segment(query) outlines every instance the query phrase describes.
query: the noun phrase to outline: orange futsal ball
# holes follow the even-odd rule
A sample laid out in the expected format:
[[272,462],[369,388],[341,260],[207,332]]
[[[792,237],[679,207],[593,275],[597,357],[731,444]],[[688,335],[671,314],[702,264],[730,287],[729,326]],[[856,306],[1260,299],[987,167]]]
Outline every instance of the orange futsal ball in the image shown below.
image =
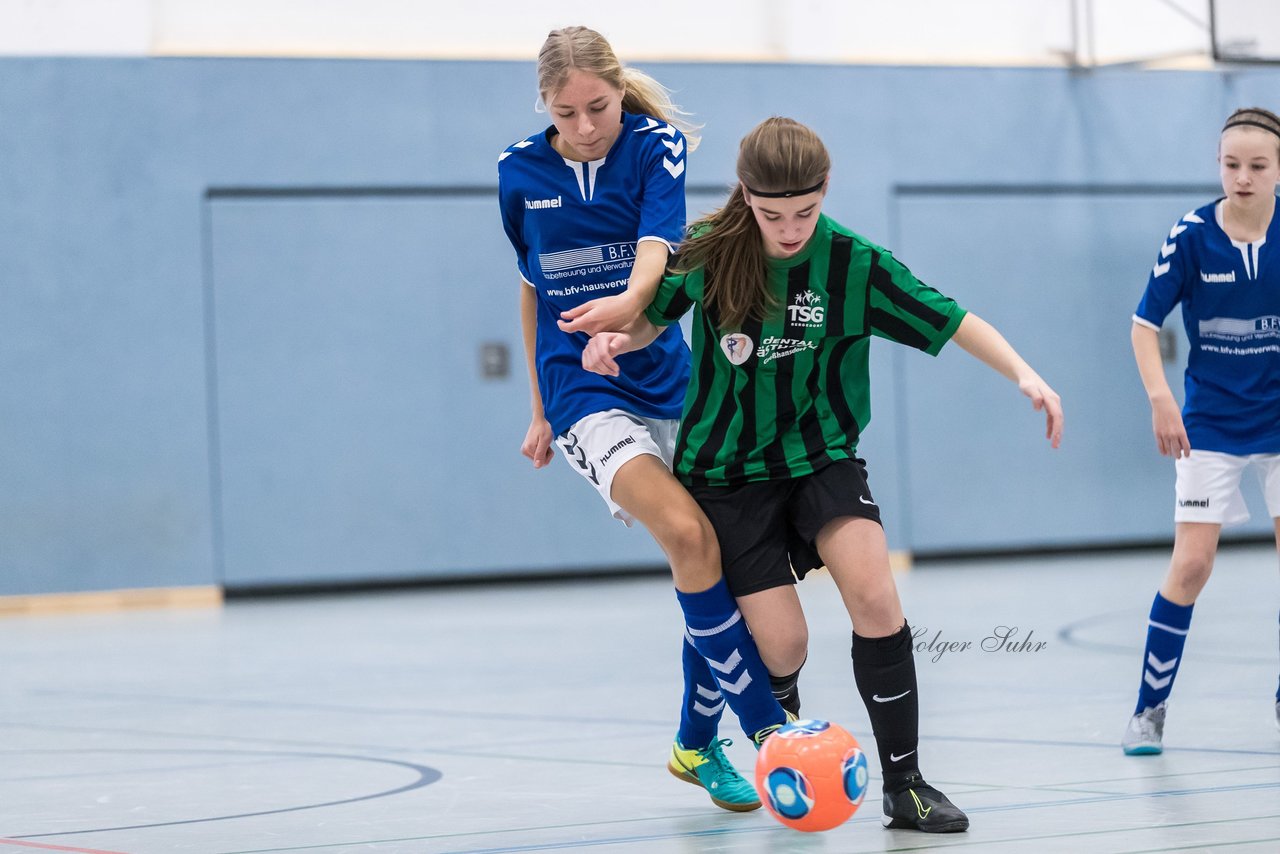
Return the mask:
[[854,736],[838,725],[820,720],[800,720],[786,724],[766,739],[758,754],[755,772],[756,788],[766,808],[784,825],[805,832],[825,831],[838,826],[850,818],[861,803],[866,792],[869,776],[867,759]]

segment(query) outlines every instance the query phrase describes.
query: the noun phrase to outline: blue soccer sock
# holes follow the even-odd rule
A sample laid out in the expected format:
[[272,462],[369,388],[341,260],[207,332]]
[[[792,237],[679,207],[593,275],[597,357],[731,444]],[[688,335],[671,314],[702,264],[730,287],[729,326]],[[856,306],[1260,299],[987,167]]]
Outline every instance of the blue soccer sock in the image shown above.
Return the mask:
[[1146,646],[1144,651],[1143,672],[1135,714],[1154,707],[1169,697],[1179,666],[1195,603],[1184,606],[1168,601],[1157,591],[1150,613]]
[[716,737],[725,702],[717,681],[706,661],[694,646],[691,638],[686,634],[682,642],[682,663],[684,683],[684,692],[680,724],[677,736],[681,746],[685,748],[700,749],[709,746]]
[[786,722],[785,712],[772,694],[769,676],[743,618],[722,577],[712,588],[698,593],[687,593],[677,590],[676,594],[685,618],[687,632],[698,653],[707,661],[727,703],[737,716],[744,731],[751,736],[768,727]]

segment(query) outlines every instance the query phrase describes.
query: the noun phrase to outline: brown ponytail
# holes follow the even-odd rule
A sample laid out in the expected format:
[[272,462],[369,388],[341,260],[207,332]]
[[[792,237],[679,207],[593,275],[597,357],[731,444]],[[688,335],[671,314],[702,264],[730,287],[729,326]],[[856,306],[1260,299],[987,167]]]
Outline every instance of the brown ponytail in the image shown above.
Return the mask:
[[744,137],[740,145],[736,171],[739,182],[721,208],[690,226],[690,237],[682,246],[676,260],[676,272],[688,272],[702,267],[704,278],[704,303],[716,311],[723,330],[737,330],[747,318],[762,320],[781,306],[768,287],[768,263],[764,252],[763,237],[744,195],[743,184],[764,194],[820,185],[830,170],[830,156],[820,138],[809,128],[789,118],[773,117],[763,122]]

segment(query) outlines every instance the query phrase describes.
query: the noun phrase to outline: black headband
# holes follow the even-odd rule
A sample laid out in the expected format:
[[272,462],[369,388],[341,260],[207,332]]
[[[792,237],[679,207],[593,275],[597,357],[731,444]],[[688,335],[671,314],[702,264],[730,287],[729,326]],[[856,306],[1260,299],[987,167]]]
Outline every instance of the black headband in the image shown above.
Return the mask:
[[793,190],[789,190],[778,192],[764,192],[755,190],[743,185],[747,192],[753,196],[765,198],[787,198],[806,195],[821,190],[827,180],[825,175],[818,183],[811,187],[803,189]]
[[1280,138],[1280,130],[1267,124],[1249,119],[1238,119],[1229,121],[1223,126],[1223,132],[1230,128],[1245,125],[1261,128],[1270,132]]

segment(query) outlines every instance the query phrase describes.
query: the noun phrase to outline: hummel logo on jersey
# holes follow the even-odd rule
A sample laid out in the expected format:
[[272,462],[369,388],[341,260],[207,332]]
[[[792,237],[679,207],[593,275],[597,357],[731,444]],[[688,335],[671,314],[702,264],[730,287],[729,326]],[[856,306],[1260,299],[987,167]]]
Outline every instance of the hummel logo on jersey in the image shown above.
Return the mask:
[[1235,271],[1231,271],[1226,273],[1206,273],[1201,271],[1200,276],[1203,282],[1208,283],[1234,283],[1236,280],[1235,275]]
[[563,205],[561,196],[557,195],[554,199],[524,199],[525,208],[529,210],[536,210],[552,208],[561,208]]
[[788,305],[789,318],[792,324],[810,327],[822,326],[825,314],[824,308],[820,305],[821,297],[811,290],[807,290],[798,296],[796,304]]
[[1179,499],[1177,503],[1179,507],[1209,508],[1209,499],[1205,498],[1206,499],[1186,499],[1188,500]]

